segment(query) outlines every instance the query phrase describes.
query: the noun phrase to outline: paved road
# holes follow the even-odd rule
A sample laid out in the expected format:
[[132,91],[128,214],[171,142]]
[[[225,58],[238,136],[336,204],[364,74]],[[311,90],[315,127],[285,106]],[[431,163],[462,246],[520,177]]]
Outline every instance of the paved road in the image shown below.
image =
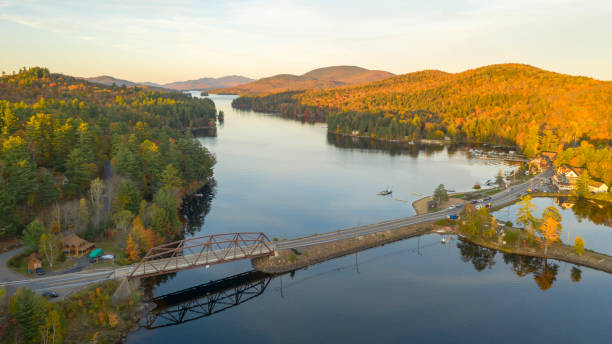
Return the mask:
[[[445,218],[449,215],[459,213],[462,209],[446,209],[436,212],[412,216],[348,229],[307,237],[284,240],[275,244],[275,249],[289,249],[346,239],[398,228],[419,223],[437,220]],[[517,185],[491,196],[491,200],[487,201],[493,208],[502,206],[516,201],[531,188],[532,189],[542,181],[552,176],[553,172],[550,170],[535,177],[524,183]]]
[[260,246],[253,245],[240,247],[243,250],[223,249],[212,251],[207,251],[206,254],[192,254],[171,258],[167,258],[150,261],[145,264],[139,265],[138,263],[123,267],[70,273],[33,278],[24,280],[22,275],[12,280],[0,283],[2,285],[13,288],[25,286],[37,291],[52,290],[63,290],[110,279],[119,279],[128,276],[133,270],[136,277],[153,275],[160,271],[171,272],[191,267],[210,265],[223,261],[228,261],[249,258],[253,256],[259,256],[273,253],[273,250]]
[[[274,244],[276,250],[296,248],[351,238],[373,233],[399,228],[409,225],[442,219],[451,214],[458,214],[461,209],[446,209],[437,212],[407,217],[328,233],[307,237],[284,240]],[[77,287],[110,279],[125,277],[137,264],[114,269],[106,269],[78,272],[55,276],[47,276],[24,280],[8,278],[9,281],[0,282],[0,285],[11,286],[27,286],[37,291],[52,290],[58,290]],[[514,202],[543,180],[552,176],[552,169],[526,182],[512,187],[496,194],[489,201],[494,208]],[[160,261],[154,264],[164,265],[165,261]],[[191,258],[187,255],[186,260]]]

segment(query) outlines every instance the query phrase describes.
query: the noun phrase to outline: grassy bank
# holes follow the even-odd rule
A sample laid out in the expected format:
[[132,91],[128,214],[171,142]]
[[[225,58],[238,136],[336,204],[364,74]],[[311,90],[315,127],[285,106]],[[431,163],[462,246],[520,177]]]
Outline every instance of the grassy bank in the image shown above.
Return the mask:
[[[544,249],[538,246],[522,245],[501,244],[496,242],[489,241],[475,236],[463,235],[463,238],[477,245],[507,253],[558,260],[587,267],[605,272],[612,273],[612,256],[607,255],[589,250],[585,250],[583,254],[580,255],[575,252],[573,247],[559,242],[553,243],[545,254]],[[521,231],[516,228],[512,230]]]
[[428,233],[433,230],[435,226],[435,222],[426,222],[400,228],[361,236],[349,239],[309,246],[297,249],[283,250],[277,251],[276,255],[272,257],[265,257],[253,259],[252,264],[255,269],[267,273],[283,273],[298,269],[350,254],[408,238]]

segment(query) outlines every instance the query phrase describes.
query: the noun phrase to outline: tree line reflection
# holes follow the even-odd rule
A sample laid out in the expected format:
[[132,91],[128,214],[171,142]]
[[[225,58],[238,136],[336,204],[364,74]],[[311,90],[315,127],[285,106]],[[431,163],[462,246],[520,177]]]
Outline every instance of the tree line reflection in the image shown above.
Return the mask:
[[604,225],[612,227],[612,204],[605,202],[599,202],[594,200],[584,199],[580,199],[572,197],[559,197],[554,201],[562,208],[567,209],[571,209],[574,214],[579,221],[586,219],[593,223],[600,225]]
[[[502,253],[503,261],[506,264],[511,265],[513,271],[517,276],[522,277],[533,276],[534,280],[539,288],[544,291],[550,289],[557,279],[559,265],[554,262],[550,262],[546,259],[537,257],[532,257],[506,253]],[[479,246],[467,241],[460,239],[457,244],[461,257],[462,261],[472,264],[477,271],[484,271],[486,268],[491,269],[496,264],[495,257],[498,252],[495,250]],[[570,277],[573,282],[580,282],[582,270],[574,266],[571,270]]]

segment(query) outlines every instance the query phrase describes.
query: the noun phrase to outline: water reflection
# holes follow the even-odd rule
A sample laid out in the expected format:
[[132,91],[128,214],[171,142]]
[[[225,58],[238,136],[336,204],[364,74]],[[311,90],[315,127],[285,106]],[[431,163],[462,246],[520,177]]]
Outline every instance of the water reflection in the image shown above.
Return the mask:
[[[502,253],[504,263],[512,266],[512,270],[517,276],[522,277],[532,274],[536,283],[540,289],[544,291],[550,289],[555,281],[558,273],[559,265],[555,263],[551,263],[543,258],[524,256],[514,254]],[[471,262],[477,271],[482,271],[486,268],[492,269],[495,263],[496,250],[482,247],[461,239],[457,244],[463,262]],[[576,282],[580,281],[581,270],[574,267],[571,274],[572,281]]]
[[346,149],[358,150],[363,152],[374,151],[378,151],[385,152],[393,156],[398,155],[408,155],[413,158],[417,158],[422,148],[427,156],[435,152],[440,152],[444,150],[444,146],[438,145],[426,145],[410,144],[406,142],[393,142],[370,139],[346,136],[329,133],[327,135],[327,143],[335,147]]
[[492,269],[495,264],[494,258],[497,252],[496,250],[490,249],[476,245],[462,239],[456,244],[459,249],[462,261],[467,262],[471,262],[477,271],[482,271],[486,268]]
[[[148,330],[179,325],[206,317],[240,305],[264,294],[271,281],[280,275],[273,275],[253,270],[156,297],[150,299],[157,307],[141,320],[141,326]],[[559,270],[559,265],[541,258],[502,253],[504,263],[511,266],[511,270],[520,278],[531,275],[539,289],[545,291],[551,288],[556,280]],[[457,244],[460,261],[472,264],[476,271],[492,270],[496,263],[495,258],[497,254],[496,250],[479,246],[460,238]],[[304,283],[314,278],[320,278],[331,273],[338,273],[354,268],[359,275],[359,265],[367,265],[406,250],[401,250],[378,256],[359,262],[356,254],[354,263],[333,268],[286,284],[285,288]],[[570,276],[573,283],[581,280],[582,271],[578,267],[572,267]],[[408,250],[417,252],[426,247],[439,246],[436,242],[421,247]],[[290,274],[292,281],[295,274],[293,270]],[[280,294],[282,298],[283,293],[281,280]]]
[[572,267],[571,272],[571,278],[572,282],[579,282],[581,279],[582,274],[582,270],[576,267]]
[[140,325],[149,330],[179,325],[209,316],[239,305],[263,294],[273,277],[274,276],[254,270],[225,278],[153,298],[149,301],[156,303],[156,307],[143,319],[144,323]]
[[[210,212],[212,200],[215,198],[216,190],[216,181],[213,179],[194,194],[184,198],[182,206],[183,224],[183,230],[182,237],[188,236],[192,236],[201,230],[204,224],[206,215]],[[168,273],[170,274],[161,275],[148,278],[142,279],[143,288],[146,296],[151,297],[154,291],[154,287],[159,286],[172,279],[176,276],[176,273]]]
[[572,197],[560,197],[555,200],[556,204],[565,209],[571,209],[572,211],[579,221],[586,219],[596,224],[601,225],[612,226],[612,204],[605,202],[586,199],[579,199]]
[[185,234],[193,235],[201,229],[204,224],[204,219],[210,210],[212,201],[215,197],[216,189],[216,182],[213,178],[211,181],[193,195],[188,197],[183,200],[182,212],[185,220],[184,227]]

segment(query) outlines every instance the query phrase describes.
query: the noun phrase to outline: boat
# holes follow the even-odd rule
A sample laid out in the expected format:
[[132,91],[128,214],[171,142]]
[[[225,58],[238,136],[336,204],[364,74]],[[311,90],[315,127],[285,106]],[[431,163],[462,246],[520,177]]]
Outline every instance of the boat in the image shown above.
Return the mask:
[[384,190],[378,193],[378,195],[380,195],[384,196],[392,194],[392,190],[391,189],[387,189],[385,190]]

